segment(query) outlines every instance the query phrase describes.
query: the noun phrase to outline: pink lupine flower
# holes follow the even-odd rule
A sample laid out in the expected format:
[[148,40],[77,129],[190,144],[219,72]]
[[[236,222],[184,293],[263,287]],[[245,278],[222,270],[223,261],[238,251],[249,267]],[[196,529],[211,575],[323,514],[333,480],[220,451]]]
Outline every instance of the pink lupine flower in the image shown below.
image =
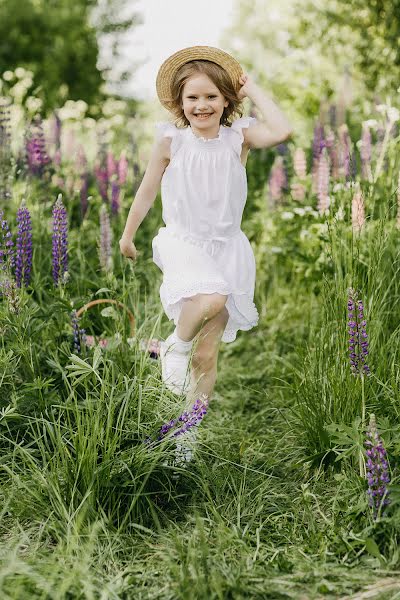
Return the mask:
[[82,174],[87,171],[87,165],[88,163],[85,151],[81,143],[78,147],[76,155],[75,164],[76,169],[79,174]]
[[277,156],[272,167],[269,180],[269,190],[270,196],[273,201],[279,200],[282,196],[282,190],[286,183],[286,178],[284,169],[283,164],[283,156]]
[[320,215],[324,214],[328,211],[330,203],[329,194],[329,165],[326,148],[321,154],[318,165],[318,190],[317,194],[318,198],[318,210]]
[[361,146],[360,150],[362,170],[361,172],[364,179],[369,179],[371,171],[370,163],[371,159],[371,135],[369,127],[364,121],[362,127]]
[[359,233],[364,225],[365,223],[365,212],[364,199],[361,190],[358,185],[357,188],[353,196],[352,201],[352,225],[353,231]]
[[117,163],[111,151],[107,151],[106,161],[106,165],[108,180],[111,180],[113,176],[117,174]]
[[305,179],[307,174],[307,165],[305,151],[301,148],[296,148],[294,154],[293,159],[293,163],[294,171],[297,177],[301,179]]
[[125,152],[121,152],[121,154],[118,163],[118,182],[120,186],[122,186],[126,183],[127,177],[128,167],[128,163],[126,157]]
[[347,124],[345,123],[340,126],[338,131],[339,135],[338,146],[339,170],[341,175],[347,179],[350,174],[350,163],[351,141],[350,136],[348,130]]

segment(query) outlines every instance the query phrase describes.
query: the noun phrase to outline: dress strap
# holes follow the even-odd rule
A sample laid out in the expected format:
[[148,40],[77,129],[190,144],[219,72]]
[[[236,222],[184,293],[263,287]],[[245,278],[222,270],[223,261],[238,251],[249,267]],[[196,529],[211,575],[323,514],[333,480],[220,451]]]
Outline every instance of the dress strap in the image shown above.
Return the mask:
[[164,137],[171,137],[171,159],[173,155],[174,156],[180,145],[181,140],[181,136],[182,130],[176,127],[173,123],[169,122],[155,122],[155,139],[158,141]]
[[240,118],[233,121],[230,129],[234,132],[231,137],[233,145],[235,150],[240,157],[241,154],[242,146],[244,139],[243,132],[243,128],[248,128],[249,126],[257,123],[257,119],[249,116],[245,116]]

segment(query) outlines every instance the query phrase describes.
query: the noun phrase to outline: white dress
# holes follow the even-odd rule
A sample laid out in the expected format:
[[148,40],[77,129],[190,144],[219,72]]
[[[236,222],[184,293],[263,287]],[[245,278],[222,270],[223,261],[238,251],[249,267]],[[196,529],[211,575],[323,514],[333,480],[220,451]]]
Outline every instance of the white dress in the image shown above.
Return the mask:
[[242,128],[246,128],[257,119],[250,117],[243,117],[233,122],[231,127],[220,126],[218,137],[210,139],[197,137],[190,127],[180,128],[169,122],[156,122],[156,138],[171,137],[171,158],[161,180],[162,218],[164,224],[152,240],[153,260],[163,273],[163,280],[160,289],[160,299],[167,317],[177,325],[184,298],[200,294],[220,293],[228,296],[226,306],[230,316],[222,337],[223,342],[235,341],[238,330],[249,330],[258,324],[259,314],[253,301],[256,269],[254,253],[247,237],[241,229],[241,220],[247,197],[247,183],[246,170],[240,160],[243,138]]

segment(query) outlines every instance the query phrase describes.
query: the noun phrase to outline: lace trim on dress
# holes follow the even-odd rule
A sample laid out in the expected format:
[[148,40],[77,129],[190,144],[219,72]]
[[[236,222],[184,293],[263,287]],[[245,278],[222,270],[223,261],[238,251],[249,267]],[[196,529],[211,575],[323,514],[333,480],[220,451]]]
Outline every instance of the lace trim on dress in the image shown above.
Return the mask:
[[188,128],[193,137],[198,140],[209,143],[210,142],[220,141],[222,138],[222,125],[221,125],[218,132],[218,136],[214,138],[207,138],[200,136],[195,135],[190,125]]
[[[229,318],[221,340],[227,342],[235,341],[238,330],[246,331],[256,326],[259,320],[259,314],[257,308],[254,303],[246,294],[236,294],[223,285],[215,282],[200,282],[194,286],[186,286],[180,287],[173,285],[169,282],[164,281],[161,285],[160,290],[160,297],[166,314],[169,319],[173,319],[175,324],[177,325],[183,302],[183,298],[191,297],[199,293],[220,293],[228,296],[226,304],[229,314]],[[245,315],[240,311],[235,301],[235,297],[244,297],[249,301],[245,309],[249,314]]]

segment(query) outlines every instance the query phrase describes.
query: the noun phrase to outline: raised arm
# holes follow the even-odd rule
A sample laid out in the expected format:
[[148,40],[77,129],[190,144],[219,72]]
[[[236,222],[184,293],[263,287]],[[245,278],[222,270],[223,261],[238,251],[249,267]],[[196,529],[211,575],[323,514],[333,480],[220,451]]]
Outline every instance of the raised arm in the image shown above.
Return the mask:
[[238,94],[239,98],[249,97],[259,110],[264,120],[243,130],[244,144],[251,148],[267,148],[276,145],[285,141],[292,137],[293,129],[290,123],[284,114],[274,102],[247,74],[243,74],[240,79],[240,83],[243,84]]

